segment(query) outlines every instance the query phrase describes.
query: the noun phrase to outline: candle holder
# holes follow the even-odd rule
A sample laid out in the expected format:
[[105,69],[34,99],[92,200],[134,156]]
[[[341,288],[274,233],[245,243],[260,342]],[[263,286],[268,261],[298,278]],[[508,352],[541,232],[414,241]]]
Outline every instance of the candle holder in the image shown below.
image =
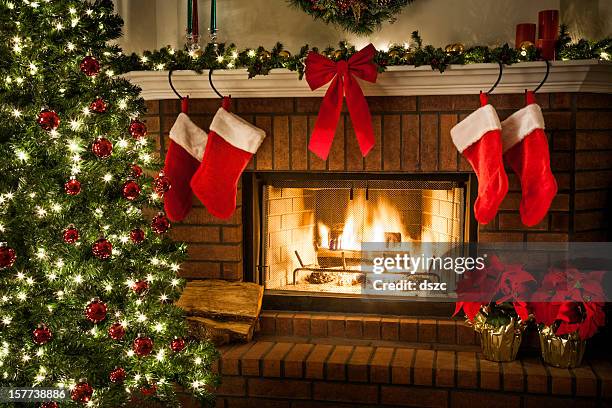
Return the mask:
[[218,36],[219,32],[219,30],[215,28],[216,29],[211,29],[209,28],[208,30],[209,34],[210,42],[216,45],[217,43]]
[[186,43],[188,52],[196,54],[201,53],[200,36],[196,34],[189,34],[189,32],[186,36]]
[[200,36],[199,35],[199,21],[198,4],[198,0],[188,0],[188,16],[186,40],[187,49],[191,55],[197,56],[201,55],[201,47],[199,43]]

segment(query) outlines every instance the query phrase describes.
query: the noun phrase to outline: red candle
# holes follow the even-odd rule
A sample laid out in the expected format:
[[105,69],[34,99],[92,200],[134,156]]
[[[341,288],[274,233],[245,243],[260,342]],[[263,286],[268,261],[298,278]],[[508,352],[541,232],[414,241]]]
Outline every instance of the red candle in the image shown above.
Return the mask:
[[522,23],[516,25],[516,31],[515,48],[518,49],[520,48],[522,43],[526,41],[531,42],[529,43],[535,44],[536,40],[536,24],[530,23]]
[[552,39],[551,40],[541,39],[537,39],[537,47],[540,51],[541,58],[544,60],[555,60],[556,56],[556,40]]
[[543,10],[538,13],[538,39],[551,40],[557,40],[559,33],[559,10]]
[[199,25],[198,4],[198,0],[193,0],[193,14],[192,19],[193,17],[192,24],[193,28],[192,29],[192,34],[196,39],[199,35]]

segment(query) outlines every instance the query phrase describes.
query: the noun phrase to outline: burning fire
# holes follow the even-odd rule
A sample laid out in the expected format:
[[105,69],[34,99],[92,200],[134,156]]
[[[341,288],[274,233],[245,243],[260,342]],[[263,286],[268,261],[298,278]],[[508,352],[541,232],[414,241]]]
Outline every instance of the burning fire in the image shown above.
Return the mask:
[[366,200],[363,194],[356,193],[354,199],[350,201],[344,223],[331,228],[322,222],[318,222],[319,247],[330,249],[361,250],[361,242],[408,242],[410,238],[402,219],[401,212],[384,197]]

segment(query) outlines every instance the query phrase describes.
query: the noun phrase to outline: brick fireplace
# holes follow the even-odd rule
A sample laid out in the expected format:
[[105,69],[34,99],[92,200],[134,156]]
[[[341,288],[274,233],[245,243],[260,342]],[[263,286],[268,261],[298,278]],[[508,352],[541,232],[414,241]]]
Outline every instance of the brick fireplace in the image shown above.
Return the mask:
[[[379,179],[385,175],[408,180],[431,176],[452,179],[457,176],[468,180],[472,174],[468,163],[457,152],[450,138],[450,129],[478,106],[478,97],[471,95],[441,96],[369,97],[377,145],[365,159],[361,157],[347,112],[342,115],[328,160],[322,161],[307,150],[307,140],[317,115],[320,98],[300,98],[234,99],[234,111],[267,132],[267,138],[247,168],[244,178],[251,181],[256,175],[288,174],[317,176],[334,173]],[[517,209],[520,198],[520,188],[517,177],[509,170],[510,190],[493,222],[479,228],[471,238],[483,242],[536,241],[601,241],[610,239],[612,171],[612,96],[608,94],[570,93],[543,93],[536,96],[543,110],[551,149],[552,169],[559,185],[559,191],[546,218],[539,224],[530,228],[522,226]],[[244,195],[253,194],[251,186],[244,187],[244,180],[238,195],[238,209],[230,220],[215,219],[194,199],[194,209],[183,223],[173,226],[172,237],[189,243],[189,259],[180,273],[187,279],[220,278],[230,280],[254,279],[253,260],[247,251],[252,245],[254,230],[245,227],[245,220],[252,219],[253,206],[243,206]],[[168,144],[168,133],[179,111],[179,103],[175,100],[147,101],[149,131],[157,136],[162,156]],[[200,126],[206,129],[219,105],[217,99],[196,99],[191,101],[191,117]],[[501,119],[523,106],[523,95],[518,94],[491,95],[490,101],[497,109]],[[302,215],[305,222],[309,216]]]
[[[366,159],[361,157],[347,111],[343,112],[329,158],[321,161],[306,149],[321,98],[235,98],[234,111],[267,132],[267,137],[241,179],[236,214],[226,221],[215,219],[194,199],[194,209],[184,222],[173,226],[172,237],[188,243],[189,259],[179,273],[188,280],[219,279],[265,283],[255,249],[262,243],[263,210],[268,210],[267,229],[270,258],[275,256],[284,273],[268,281],[259,335],[253,343],[221,347],[222,357],[217,368],[222,377],[217,406],[229,408],[243,406],[305,407],[392,406],[469,407],[477,400],[488,406],[520,407],[594,405],[607,401],[612,385],[612,365],[596,356],[588,356],[583,367],[567,370],[544,366],[534,352],[523,352],[520,362],[494,363],[482,359],[474,332],[458,319],[449,319],[452,307],[447,303],[410,304],[401,306],[361,301],[339,310],[312,293],[274,296],[274,292],[291,282],[291,273],[300,261],[290,255],[298,248],[307,264],[308,250],[294,242],[295,248],[282,248],[288,235],[306,233],[322,243],[318,230],[320,221],[329,227],[328,248],[335,223],[346,225],[346,214],[329,218],[312,202],[326,203],[326,197],[316,197],[322,185],[290,184],[296,180],[341,180],[336,196],[350,199],[351,191],[345,183],[352,181],[353,200],[362,200],[366,188],[358,183],[398,181],[407,183],[440,181],[458,183],[451,188],[422,187],[400,198],[421,216],[403,215],[406,228],[401,233],[415,238],[431,229],[447,239],[486,242],[610,241],[612,197],[612,95],[581,92],[538,93],[537,100],[543,109],[551,153],[551,165],[560,189],[542,223],[528,229],[521,224],[518,210],[521,194],[517,177],[509,170],[510,190],[495,219],[486,226],[475,225],[470,209],[475,195],[475,178],[468,164],[457,152],[450,139],[450,129],[478,106],[478,95],[368,96],[377,143]],[[168,145],[168,133],[180,109],[177,100],[147,101],[149,130],[157,138],[162,156]],[[216,98],[191,100],[190,116],[201,128],[207,128],[220,103]],[[491,95],[490,101],[503,119],[524,105],[522,93]],[[256,199],[260,182],[268,186],[266,209],[263,196]],[[592,340],[606,347],[610,335],[603,333]],[[442,206],[459,207],[444,218],[440,212]],[[448,196],[455,188],[461,199]],[[443,222],[447,230],[440,231],[435,228]]]

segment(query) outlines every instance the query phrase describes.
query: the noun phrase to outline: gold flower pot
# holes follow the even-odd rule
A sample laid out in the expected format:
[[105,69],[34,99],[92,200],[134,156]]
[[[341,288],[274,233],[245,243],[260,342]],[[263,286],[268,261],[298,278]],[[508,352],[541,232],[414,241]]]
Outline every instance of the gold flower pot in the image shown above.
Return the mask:
[[566,339],[555,335],[551,327],[545,326],[539,330],[539,335],[542,357],[545,363],[554,367],[567,368],[572,368],[580,366],[586,347],[586,341],[580,339],[579,335],[575,332],[568,335]]
[[498,362],[506,362],[515,360],[522,340],[522,332],[525,328],[513,319],[507,325],[496,327],[486,323],[486,318],[480,313],[476,318],[475,330],[480,333],[481,344],[483,356],[488,360]]

